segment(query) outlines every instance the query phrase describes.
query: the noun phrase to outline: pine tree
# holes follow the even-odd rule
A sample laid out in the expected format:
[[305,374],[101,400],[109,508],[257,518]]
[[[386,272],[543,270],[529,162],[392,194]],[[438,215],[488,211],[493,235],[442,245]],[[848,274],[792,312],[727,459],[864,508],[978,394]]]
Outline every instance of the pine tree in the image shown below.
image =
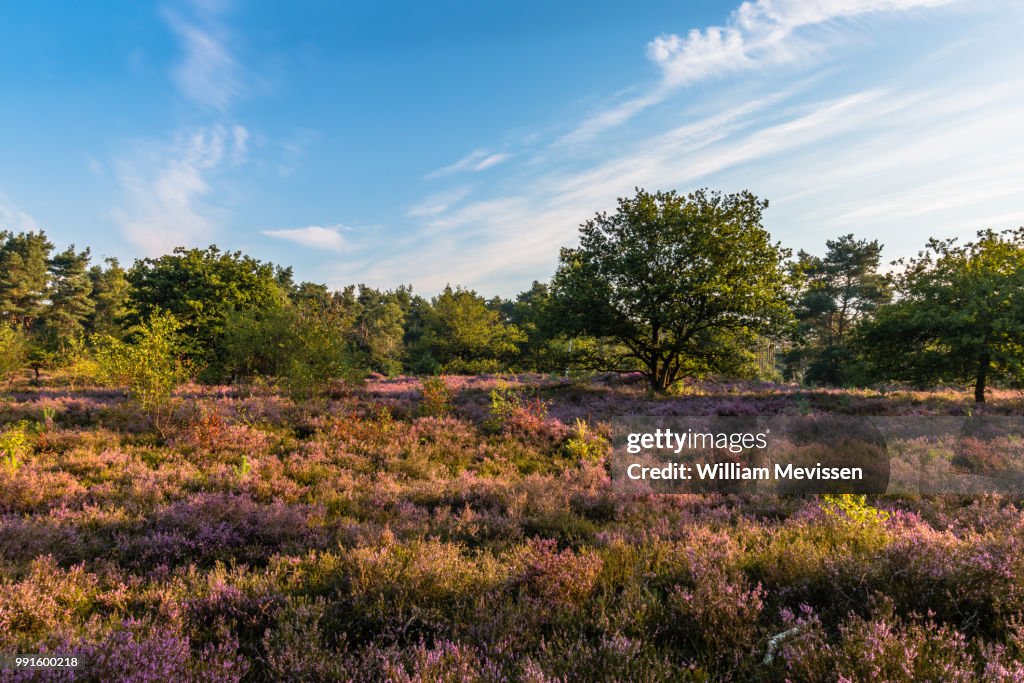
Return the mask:
[[18,328],[30,329],[44,310],[47,290],[49,255],[54,246],[47,239],[43,231],[14,234],[3,230],[0,234],[0,320]]
[[116,258],[106,258],[106,268],[96,264],[88,271],[92,287],[92,299],[94,303],[94,309],[86,324],[86,331],[92,334],[101,334],[119,338],[123,329],[122,322],[127,313],[130,294],[130,286],[127,279],[127,273]]
[[84,323],[93,312],[96,305],[91,297],[93,286],[88,267],[90,256],[89,248],[78,253],[72,244],[68,249],[55,255],[50,261],[49,268],[51,279],[49,291],[50,305],[43,316],[43,321],[51,346],[62,348],[72,339],[81,336],[84,330]]

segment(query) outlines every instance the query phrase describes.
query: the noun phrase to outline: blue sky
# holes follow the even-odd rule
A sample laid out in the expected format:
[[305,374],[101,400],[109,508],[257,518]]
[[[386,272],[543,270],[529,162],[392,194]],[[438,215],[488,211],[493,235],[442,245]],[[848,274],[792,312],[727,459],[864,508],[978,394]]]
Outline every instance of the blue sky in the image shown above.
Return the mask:
[[748,189],[770,201],[765,226],[786,246],[821,253],[825,239],[847,233],[883,241],[887,259],[916,253],[930,236],[970,236],[978,227],[1009,228],[1024,222],[1024,6],[1014,0],[807,0],[587,2],[263,2],[71,3],[44,0],[7,5],[0,35],[0,225],[13,230],[42,227],[58,245],[90,245],[95,255],[131,259],[209,243],[295,267],[297,277],[338,287],[355,282],[387,287],[409,282],[424,295],[456,283],[508,296],[552,275],[560,246],[573,244],[579,223],[638,186],[654,189]]

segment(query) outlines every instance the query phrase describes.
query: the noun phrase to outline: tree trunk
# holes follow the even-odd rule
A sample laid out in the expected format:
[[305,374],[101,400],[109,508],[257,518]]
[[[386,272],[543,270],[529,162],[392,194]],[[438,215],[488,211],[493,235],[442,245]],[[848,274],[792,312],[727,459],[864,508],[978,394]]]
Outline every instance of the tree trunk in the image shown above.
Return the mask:
[[985,403],[985,392],[986,384],[990,363],[990,358],[988,353],[983,353],[979,359],[975,383],[974,396],[976,403]]

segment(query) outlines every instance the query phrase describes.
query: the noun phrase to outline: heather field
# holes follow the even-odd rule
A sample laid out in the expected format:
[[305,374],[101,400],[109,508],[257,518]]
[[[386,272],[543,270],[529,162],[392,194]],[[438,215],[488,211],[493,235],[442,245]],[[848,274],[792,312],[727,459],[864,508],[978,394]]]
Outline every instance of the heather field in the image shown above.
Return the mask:
[[[376,379],[305,404],[256,388],[186,386],[177,392],[174,415],[159,432],[119,390],[71,388],[52,379],[39,387],[15,385],[0,407],[5,456],[0,482],[0,652],[81,652],[89,663],[73,680],[183,681],[187,680],[592,681],[598,680],[933,681],[1024,681],[1024,523],[1019,500],[989,496],[880,497],[838,506],[819,497],[629,496],[613,491],[607,472],[609,419],[624,415],[963,415],[973,408],[965,392],[810,390],[775,384],[690,384],[674,397],[649,398],[643,383],[627,378],[576,382],[539,376]],[[1019,392],[996,392],[985,409],[990,414],[1021,415],[1024,401]],[[31,680],[31,673],[3,671],[4,680]]]

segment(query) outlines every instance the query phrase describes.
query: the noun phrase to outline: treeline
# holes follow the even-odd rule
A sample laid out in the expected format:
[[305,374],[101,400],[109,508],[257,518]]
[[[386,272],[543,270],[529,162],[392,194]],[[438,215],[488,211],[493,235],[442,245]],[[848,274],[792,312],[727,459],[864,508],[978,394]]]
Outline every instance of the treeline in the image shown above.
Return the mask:
[[269,380],[297,393],[316,392],[333,379],[352,380],[371,372],[385,375],[438,373],[640,371],[656,391],[670,391],[682,378],[715,375],[744,378],[765,374],[764,349],[777,350],[777,362],[768,374],[813,384],[848,386],[895,380],[924,386],[940,382],[972,384],[979,402],[993,380],[1014,386],[1024,375],[1024,233],[981,231],[975,241],[931,240],[919,255],[882,270],[882,244],[848,235],[827,242],[824,255],[793,254],[771,239],[761,222],[768,203],[747,192],[726,195],[702,190],[686,195],[638,190],[634,197],[620,199],[615,213],[599,213],[581,226],[579,247],[563,250],[551,283],[537,282],[513,299],[486,298],[471,289],[451,287],[428,299],[403,286],[388,291],[357,284],[335,292],[320,284],[293,281],[293,270],[216,248],[180,249],[158,258],[139,259],[126,270],[114,258],[93,264],[89,249],[56,251],[43,232],[0,233],[0,374],[73,368],[85,358],[124,356],[155,335],[177,363],[206,383]]

